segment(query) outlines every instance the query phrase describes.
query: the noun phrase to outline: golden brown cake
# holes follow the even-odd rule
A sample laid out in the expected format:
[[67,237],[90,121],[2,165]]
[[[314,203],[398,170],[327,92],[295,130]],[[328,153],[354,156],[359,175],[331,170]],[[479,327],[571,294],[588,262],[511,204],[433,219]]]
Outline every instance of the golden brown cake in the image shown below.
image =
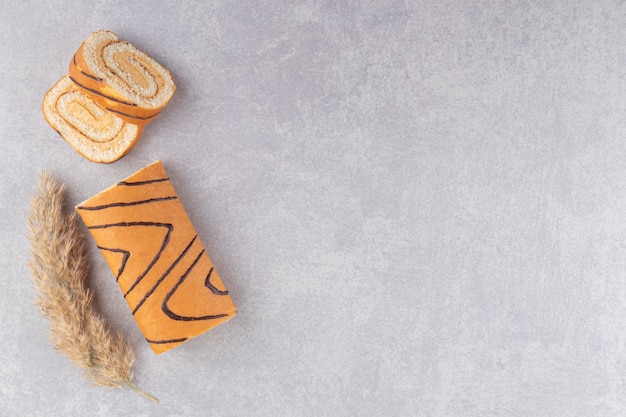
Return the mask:
[[97,102],[103,107],[129,122],[144,125],[156,119],[161,111],[170,100],[176,88],[170,72],[152,58],[129,43],[118,39],[117,35],[109,31],[102,30],[92,34],[80,47],[70,62],[69,73],[70,78]]
[[203,246],[161,162],[157,161],[84,202],[76,208],[108,263],[137,323],[155,353],[162,353],[232,318],[237,313],[234,304]]
[[89,160],[101,163],[111,163],[122,157],[137,143],[143,132],[143,127],[135,124],[130,124],[100,106],[74,84],[68,76],[64,76],[45,94],[42,106],[44,117],[50,126],[58,132],[64,140],[70,144],[76,151]]

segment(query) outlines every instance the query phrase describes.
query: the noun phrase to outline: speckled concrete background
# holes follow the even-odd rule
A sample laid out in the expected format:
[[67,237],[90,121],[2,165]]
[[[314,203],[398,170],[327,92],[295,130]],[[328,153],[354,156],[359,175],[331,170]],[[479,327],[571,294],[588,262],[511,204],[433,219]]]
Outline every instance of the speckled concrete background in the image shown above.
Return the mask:
[[[5,1],[0,14],[0,136],[2,213],[0,251],[3,296],[0,329],[0,415],[15,416],[622,416],[626,415],[626,4],[612,1],[434,1],[123,2]],[[157,407],[132,392],[91,387],[47,341],[47,325],[32,304],[34,293],[28,273],[24,220],[38,171],[45,167],[66,183],[75,204],[157,159],[162,159],[199,233],[239,308],[237,318],[163,356],[155,356],[141,337],[108,268],[94,247],[92,283],[101,313],[130,340],[137,353],[137,383],[161,399]],[[108,28],[152,55],[172,71],[179,87],[171,103],[127,157],[104,167],[82,159],[45,124],[39,107],[45,91],[65,73],[72,54],[91,31]]]

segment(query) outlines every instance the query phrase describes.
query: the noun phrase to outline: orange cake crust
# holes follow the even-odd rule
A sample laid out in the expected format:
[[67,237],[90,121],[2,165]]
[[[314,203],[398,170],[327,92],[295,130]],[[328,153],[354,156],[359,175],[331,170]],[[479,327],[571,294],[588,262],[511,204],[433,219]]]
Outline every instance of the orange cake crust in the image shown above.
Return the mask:
[[110,268],[138,325],[154,352],[161,353],[181,344],[232,318],[237,312],[229,294],[198,236],[161,162],[157,161],[75,207],[89,230]]
[[88,95],[86,94],[71,81],[68,76],[64,76],[45,94],[42,104],[42,112],[47,123],[68,143],[80,154],[87,159],[99,163],[112,163],[124,156],[133,148],[140,138],[144,130],[143,126],[129,123],[104,109]]
[[170,73],[152,58],[129,43],[118,39],[114,33],[107,31],[99,31],[92,34],[78,49],[69,64],[69,76],[72,81],[104,108],[130,123],[144,125],[155,120],[171,98],[175,90],[175,85]]

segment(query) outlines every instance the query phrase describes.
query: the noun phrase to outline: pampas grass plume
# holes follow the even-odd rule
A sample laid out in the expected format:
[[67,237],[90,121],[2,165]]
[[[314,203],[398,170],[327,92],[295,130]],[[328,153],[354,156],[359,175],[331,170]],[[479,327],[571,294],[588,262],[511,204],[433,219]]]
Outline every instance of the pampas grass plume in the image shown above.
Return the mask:
[[84,235],[81,231],[75,213],[68,213],[65,206],[65,186],[56,182],[48,173],[41,173],[38,186],[32,199],[28,227],[31,250],[30,269],[38,296],[36,303],[50,323],[50,337],[54,347],[66,356],[74,365],[83,370],[84,376],[96,385],[115,387],[128,387],[156,402],[156,398],[144,392],[133,382],[131,369],[135,359],[133,351],[120,334],[112,334],[101,316],[94,311],[91,292],[84,286],[89,269],[86,255]]

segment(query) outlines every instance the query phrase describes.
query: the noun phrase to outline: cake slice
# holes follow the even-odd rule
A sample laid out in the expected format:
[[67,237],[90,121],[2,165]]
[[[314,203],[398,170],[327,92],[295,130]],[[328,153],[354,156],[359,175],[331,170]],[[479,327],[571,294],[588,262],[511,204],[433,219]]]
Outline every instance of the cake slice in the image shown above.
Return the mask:
[[143,131],[143,127],[135,124],[131,124],[105,109],[75,85],[68,76],[64,76],[45,94],[42,106],[44,118],[53,129],[80,154],[90,161],[102,163],[111,163],[122,157],[137,143]]
[[171,74],[155,60],[129,43],[118,39],[117,35],[109,31],[101,30],[90,35],[76,52],[69,65],[69,75],[71,79],[104,108],[112,112],[128,122],[143,125],[155,120],[171,98],[176,88]]
[[153,350],[158,354],[173,348],[232,318],[237,313],[231,298],[197,234],[161,162],[157,161],[75,207],[106,260],[139,327]]

